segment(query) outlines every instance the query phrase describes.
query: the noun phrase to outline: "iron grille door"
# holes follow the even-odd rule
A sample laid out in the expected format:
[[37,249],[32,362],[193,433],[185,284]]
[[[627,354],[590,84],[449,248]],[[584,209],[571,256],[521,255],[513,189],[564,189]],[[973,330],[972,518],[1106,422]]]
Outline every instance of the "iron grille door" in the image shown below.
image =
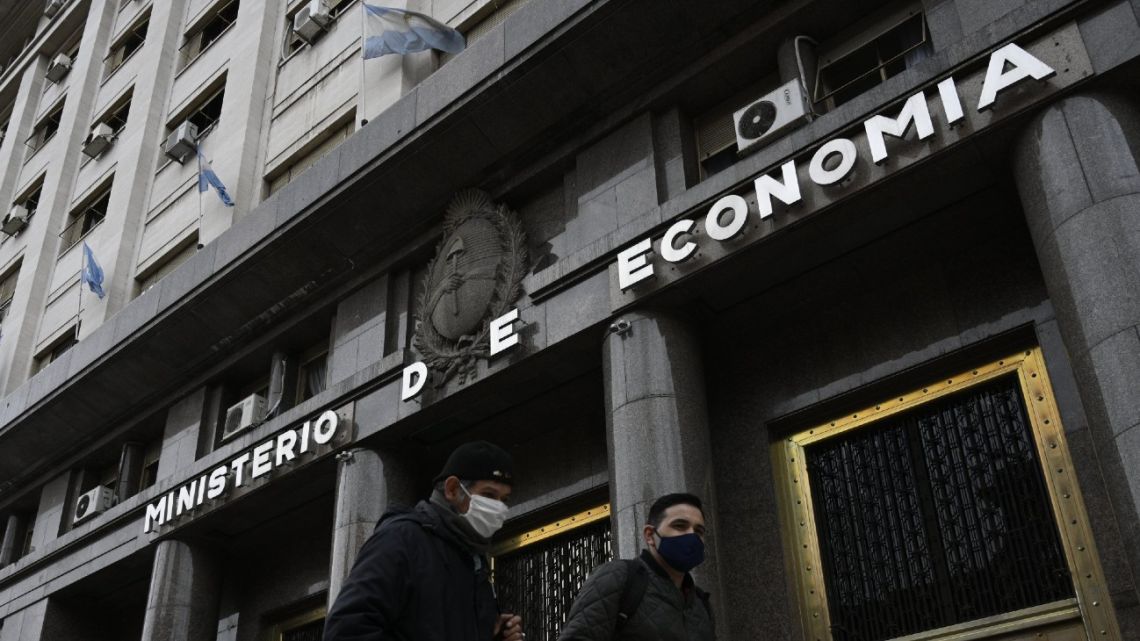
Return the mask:
[[606,518],[576,528],[555,536],[494,556],[494,582],[500,609],[521,615],[528,641],[555,641],[567,617],[574,598],[592,569],[612,559],[610,519]]
[[837,640],[877,641],[942,627],[1073,597],[1074,591],[1017,376],[1005,376],[805,447],[805,452],[833,637]]
[[281,641],[321,641],[323,636],[324,618],[316,620],[281,632]]

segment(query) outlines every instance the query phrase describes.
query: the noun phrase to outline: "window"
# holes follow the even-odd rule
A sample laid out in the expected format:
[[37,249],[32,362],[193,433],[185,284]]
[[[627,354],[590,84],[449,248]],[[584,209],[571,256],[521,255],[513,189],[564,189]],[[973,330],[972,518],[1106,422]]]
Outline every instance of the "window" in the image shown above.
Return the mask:
[[140,491],[150,487],[156,483],[162,446],[162,440],[157,440],[148,444],[143,456],[142,468],[140,480]]
[[817,76],[813,93],[813,103],[830,109],[840,105],[907,69],[930,55],[932,48],[923,14],[920,8],[914,7],[874,21],[875,27],[856,38],[823,51],[819,58]]
[[300,365],[298,369],[296,402],[301,403],[317,395],[326,389],[328,348],[326,341],[309,350],[301,356]]
[[238,15],[239,5],[238,0],[233,0],[220,6],[207,17],[204,22],[190,30],[180,51],[181,68],[185,68],[204,51],[224,34],[236,21]]
[[19,262],[2,277],[0,277],[0,324],[7,316],[15,293],[20,266]]
[[199,140],[206,137],[216,125],[221,116],[225,89],[223,80],[222,86],[212,93],[205,96],[185,117],[177,119],[169,128],[171,132],[181,123],[188,120],[197,126]]
[[60,254],[61,255],[74,245],[96,226],[103,221],[107,213],[112,185],[110,180],[102,187],[84,203],[70,213],[67,225],[60,235],[62,239]]
[[344,123],[336,125],[323,137],[317,145],[304,152],[301,157],[294,160],[276,173],[275,177],[269,180],[268,190],[271,195],[279,190],[342,142],[353,133],[354,115],[350,115]]
[[17,550],[14,556],[13,561],[19,560],[35,551],[33,543],[34,538],[35,522],[37,514],[34,512],[25,516],[26,522],[26,526],[23,538],[18,544]]
[[[484,8],[475,14],[469,24],[460,28],[464,35],[468,47],[474,42],[497,26],[501,24],[512,14],[528,1],[526,0],[493,0],[486,4]],[[445,52],[439,52],[441,66],[458,55]]]
[[979,638],[1000,632],[1026,639],[1043,630],[1043,611],[1054,613],[1046,625],[1060,636],[1116,627],[1106,603],[1090,609],[1091,592],[1107,590],[1095,551],[1084,552],[1089,541],[1087,514],[1070,474],[1072,466],[1040,351],[1032,349],[959,374],[795,434],[773,445],[779,492],[806,637],[874,641],[904,637],[940,638],[966,626]]
[[64,103],[62,99],[52,108],[37,122],[33,129],[32,136],[25,142],[32,151],[40,150],[56,134],[60,126]]
[[14,204],[24,207],[27,212],[27,218],[29,221],[38,209],[42,195],[42,191],[44,180],[44,176],[40,176],[33,184],[24,195],[16,200]]
[[516,534],[494,544],[490,552],[493,582],[498,599],[514,606],[514,612],[522,617],[526,638],[531,641],[555,641],[565,622],[574,599],[590,571],[613,558],[611,542],[610,505],[606,504],[546,523],[539,527]]
[[195,254],[197,250],[197,234],[196,232],[167,253],[167,257],[162,258],[156,265],[137,277],[140,294],[157,284],[161,279]]
[[42,371],[45,367],[59,358],[75,345],[78,342],[75,336],[76,330],[74,327],[69,329],[50,347],[43,352],[37,357],[34,372]]
[[103,77],[108,77],[121,66],[137,51],[141,48],[146,38],[149,22],[149,13],[122,34],[111,46],[110,52],[104,61],[105,72]]
[[123,131],[126,126],[133,95],[133,88],[114,103],[98,121],[109,126],[116,135]]
[[738,158],[738,152],[734,118],[733,113],[775,89],[779,84],[778,76],[770,76],[727,99],[694,118],[693,125],[696,140],[697,156],[702,180],[714,175],[735,164]]

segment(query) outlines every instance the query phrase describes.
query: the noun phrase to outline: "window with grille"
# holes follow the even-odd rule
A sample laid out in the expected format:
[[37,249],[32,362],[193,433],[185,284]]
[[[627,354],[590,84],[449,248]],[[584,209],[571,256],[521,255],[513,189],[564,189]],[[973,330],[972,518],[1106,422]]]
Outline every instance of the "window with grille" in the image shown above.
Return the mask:
[[62,240],[60,253],[61,255],[77,243],[88,233],[104,220],[108,210],[112,184],[111,179],[69,215],[67,225],[60,235]]
[[109,77],[139,50],[145,42],[149,24],[149,10],[148,13],[128,29],[114,41],[107,56],[104,60],[104,78]]
[[501,611],[517,613],[522,617],[524,630],[529,641],[555,641],[568,615],[574,599],[588,575],[596,567],[612,559],[609,506],[605,505],[557,521],[506,540],[492,551],[493,582]]
[[239,9],[239,0],[231,0],[220,4],[207,14],[205,18],[189,31],[179,52],[180,62],[180,68],[185,68],[222,36],[236,23]]
[[1030,350],[800,433],[778,445],[781,494],[790,529],[806,637],[842,641],[877,641],[923,634],[1019,630],[1029,635],[1053,624],[1066,630],[1107,629],[1111,613],[1085,611],[1082,605],[1103,579],[1087,528],[1089,523],[1072,478],[1052,478],[1072,470],[1038,350]]
[[933,49],[921,7],[911,6],[874,19],[871,28],[864,31],[858,36],[845,42],[822,50],[818,60],[817,75],[813,92],[813,101],[817,106],[830,109],[840,105],[902,72],[929,56]]

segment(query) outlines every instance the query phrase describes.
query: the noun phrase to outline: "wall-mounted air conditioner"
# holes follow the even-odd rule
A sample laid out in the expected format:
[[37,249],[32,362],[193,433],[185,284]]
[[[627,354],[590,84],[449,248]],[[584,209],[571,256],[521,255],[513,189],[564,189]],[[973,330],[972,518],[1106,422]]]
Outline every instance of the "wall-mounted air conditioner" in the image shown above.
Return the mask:
[[738,151],[742,151],[754,147],[763,141],[772,139],[780,132],[798,123],[807,121],[809,112],[803,94],[799,80],[793,80],[734,113],[734,120]]
[[0,231],[14,237],[27,227],[29,215],[27,209],[21,205],[14,205],[10,211],[3,219],[0,223]]
[[104,512],[112,507],[113,501],[113,493],[110,488],[102,486],[98,486],[77,498],[75,509],[73,522],[77,524]]
[[198,132],[197,126],[193,122],[186,121],[173,130],[164,144],[163,149],[166,156],[181,164],[196,151],[196,143]]
[[114,138],[114,132],[110,126],[104,123],[98,123],[92,129],[82,148],[82,152],[86,155],[92,158],[97,158],[109,148],[113,142]]
[[327,30],[332,22],[331,11],[325,0],[311,0],[300,8],[294,16],[292,30],[305,42],[311,44]]
[[65,77],[71,69],[73,62],[68,54],[59,54],[52,59],[47,68],[46,76],[47,80],[53,83],[58,83]]
[[227,440],[244,430],[260,422],[265,416],[265,398],[257,394],[253,394],[227,409],[222,436],[223,441]]
[[44,15],[51,18],[58,14],[66,3],[66,0],[47,0],[44,10]]

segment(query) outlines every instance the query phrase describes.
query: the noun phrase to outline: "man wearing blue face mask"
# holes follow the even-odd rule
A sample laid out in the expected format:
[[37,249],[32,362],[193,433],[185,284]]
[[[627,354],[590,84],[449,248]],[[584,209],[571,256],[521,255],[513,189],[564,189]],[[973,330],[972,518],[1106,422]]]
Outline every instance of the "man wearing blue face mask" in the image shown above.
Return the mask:
[[558,641],[712,641],[715,634],[708,594],[695,585],[689,571],[704,561],[704,541],[706,526],[700,499],[692,494],[679,493],[662,496],[652,504],[641,534],[646,547],[638,559],[613,561],[599,567],[592,572],[577,596]]
[[523,641],[521,617],[499,611],[495,600],[486,553],[493,534],[502,526],[508,511],[505,501],[511,493],[513,461],[508,453],[491,443],[479,441],[458,446],[435,479],[432,496],[411,509],[389,509],[361,550],[326,620],[323,641],[381,641],[385,640],[448,641]]

